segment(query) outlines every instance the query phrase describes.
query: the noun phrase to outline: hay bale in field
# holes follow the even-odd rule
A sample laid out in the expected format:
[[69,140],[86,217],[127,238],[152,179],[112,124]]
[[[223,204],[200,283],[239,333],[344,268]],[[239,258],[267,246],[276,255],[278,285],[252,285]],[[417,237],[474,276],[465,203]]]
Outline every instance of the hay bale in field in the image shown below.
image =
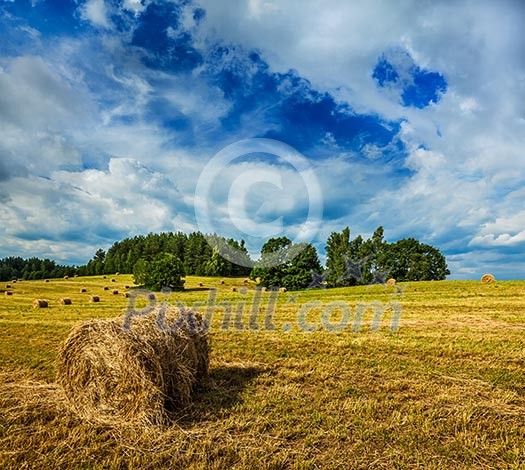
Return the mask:
[[6,284],[5,288],[8,289],[12,288],[11,287],[11,285],[10,284]]
[[12,284],[16,284],[17,282],[17,280],[15,279],[11,281]]
[[[166,422],[170,411],[189,404],[193,390],[199,379],[207,374],[209,353],[206,329],[191,329],[191,324],[204,325],[201,318],[192,312],[168,310],[164,318],[168,328],[158,329],[157,322],[158,308],[145,317],[133,319],[130,329],[124,329],[122,320],[94,320],[83,323],[74,328],[61,348],[57,363],[57,381],[63,388],[70,406],[80,417],[89,421],[105,424],[160,424]],[[178,328],[172,328],[172,320],[176,322]]]
[[236,287],[232,287],[231,290],[233,292],[237,292],[237,288]]
[[281,287],[280,289],[279,287],[279,292],[287,292],[287,289],[285,287]]
[[33,302],[33,306],[36,308],[48,308],[48,303],[46,300],[40,299],[35,299]]
[[109,281],[112,282],[116,282],[116,279],[113,278]]
[[112,293],[114,295],[118,295],[119,293],[119,291],[117,290],[113,290]]
[[221,280],[221,285],[224,285],[225,283],[225,281],[223,280]]
[[49,283],[51,281],[49,279],[45,279],[45,283]]
[[267,292],[268,288],[267,290],[267,287],[262,287],[261,290],[263,292]]
[[485,274],[481,277],[481,283],[486,284],[490,284],[495,282],[495,276],[489,273]]
[[130,289],[130,286],[129,285],[125,285],[124,288],[126,289]]
[[115,275],[118,276],[120,275],[120,272],[116,272]]
[[388,286],[392,286],[396,285],[396,279],[392,278],[390,278],[386,281],[386,285]]
[[249,279],[245,279],[244,282],[244,284],[248,284],[249,283]]
[[91,297],[90,295],[90,302],[95,303],[100,302],[100,300],[99,296],[92,295]]
[[147,295],[147,300],[155,300],[156,298],[154,294],[152,293],[151,293]]
[[67,275],[62,278],[65,280],[69,279],[69,275],[68,277]]
[[60,302],[61,305],[71,305],[72,303],[71,299],[67,298],[61,298],[59,302]]
[[126,298],[130,298],[131,296],[132,295],[128,292],[124,293],[123,292],[123,296]]
[[87,291],[87,289],[85,288],[81,288],[80,291],[82,293],[86,293]]
[[13,292],[11,291],[5,291],[4,294],[6,296],[12,296],[13,294]]
[[203,287],[203,283],[201,282],[199,282],[198,285],[199,287]]
[[108,291],[109,289],[109,287],[105,286],[103,288],[104,291]]

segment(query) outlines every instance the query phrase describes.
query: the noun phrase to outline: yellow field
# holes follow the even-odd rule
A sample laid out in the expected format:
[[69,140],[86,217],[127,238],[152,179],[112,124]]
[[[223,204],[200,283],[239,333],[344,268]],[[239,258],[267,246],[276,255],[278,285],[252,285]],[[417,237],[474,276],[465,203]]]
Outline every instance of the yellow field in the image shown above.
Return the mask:
[[[54,384],[54,363],[59,346],[76,322],[92,318],[122,316],[129,301],[121,295],[132,282],[128,275],[21,282],[12,285],[13,296],[4,296],[5,283],[0,284],[0,468],[391,468],[525,468],[525,281],[502,281],[487,286],[475,281],[411,282],[394,287],[375,286],[274,294],[264,293],[252,317],[249,308],[257,299],[252,282],[245,293],[243,279],[186,278],[187,292],[156,296],[166,302],[206,303],[212,286],[218,288],[216,304],[223,303],[214,313],[211,331],[212,344],[210,381],[197,393],[193,405],[179,412],[172,426],[161,428],[119,428],[86,424],[69,412],[60,390]],[[378,331],[372,331],[373,305],[387,307],[394,302],[402,308],[398,331],[391,331],[393,312],[387,308]],[[351,320],[343,331],[329,332],[326,327],[338,326],[342,303],[350,306]],[[32,301],[37,298],[49,300],[49,309],[32,308]],[[354,318],[360,302],[364,315],[359,332]],[[276,301],[274,318],[265,318],[265,312]],[[72,298],[71,306],[58,305],[61,297]],[[231,322],[225,322],[223,312],[232,307]],[[89,295],[100,295],[101,303],[89,303]]]

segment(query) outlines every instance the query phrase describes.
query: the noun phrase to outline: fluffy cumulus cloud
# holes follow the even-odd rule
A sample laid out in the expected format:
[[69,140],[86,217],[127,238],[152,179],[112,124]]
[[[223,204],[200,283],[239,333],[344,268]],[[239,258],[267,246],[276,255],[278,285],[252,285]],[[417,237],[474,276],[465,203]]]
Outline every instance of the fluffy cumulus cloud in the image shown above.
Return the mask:
[[[245,239],[254,253],[260,245],[261,229],[283,231],[293,238],[312,239],[321,249],[329,232],[349,225],[354,234],[368,235],[380,224],[389,240],[413,236],[444,250],[455,278],[473,278],[491,270],[499,277],[525,277],[525,267],[521,262],[525,246],[523,202],[525,194],[525,42],[520,30],[525,6],[518,0],[434,2],[372,0],[368,2],[244,0],[234,4],[213,0],[93,0],[60,2],[0,1],[0,256],[12,254],[50,256],[64,262],[83,263],[99,248],[125,236],[154,231],[199,229],[194,210],[206,206],[216,232]],[[239,156],[219,171],[206,198],[196,190],[202,171],[222,147],[245,138],[271,138],[289,144],[303,154],[320,187],[314,198],[323,205],[323,214],[305,224],[309,212],[308,181],[295,165],[263,150]]]

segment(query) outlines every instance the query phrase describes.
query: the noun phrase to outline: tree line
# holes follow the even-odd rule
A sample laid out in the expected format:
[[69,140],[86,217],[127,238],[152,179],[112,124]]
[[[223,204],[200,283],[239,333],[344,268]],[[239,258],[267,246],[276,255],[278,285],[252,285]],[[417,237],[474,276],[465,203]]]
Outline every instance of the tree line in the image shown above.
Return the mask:
[[[379,226],[368,240],[359,235],[351,240],[350,228],[346,227],[340,232],[332,232],[326,243],[326,268],[322,268],[316,248],[310,243],[294,243],[286,237],[271,238],[262,246],[260,260],[252,262],[244,242],[215,235],[205,235],[199,232],[187,234],[180,232],[168,232],[131,237],[114,243],[107,251],[99,249],[86,265],[77,267],[61,266],[50,260],[11,258],[0,259],[0,281],[17,278],[30,279],[39,279],[78,274],[82,276],[119,273],[134,274],[138,282],[155,287],[163,283],[172,288],[183,288],[182,276],[192,275],[230,277],[247,276],[258,280],[262,287],[283,287],[294,290],[316,287],[340,287],[384,282],[391,277],[399,281],[442,280],[450,273],[445,258],[438,249],[410,237],[389,244],[384,238],[384,230]],[[169,270],[171,281],[165,277]],[[235,257],[227,255],[234,252]]]

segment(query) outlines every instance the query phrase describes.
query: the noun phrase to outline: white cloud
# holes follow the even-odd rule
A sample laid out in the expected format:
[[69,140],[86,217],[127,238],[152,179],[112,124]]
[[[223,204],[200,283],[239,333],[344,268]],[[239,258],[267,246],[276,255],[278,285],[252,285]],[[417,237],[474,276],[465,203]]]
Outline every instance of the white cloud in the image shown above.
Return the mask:
[[95,25],[103,28],[110,29],[112,25],[108,18],[108,10],[105,3],[105,0],[88,0],[80,9],[81,13],[81,17],[85,20],[89,21]]

